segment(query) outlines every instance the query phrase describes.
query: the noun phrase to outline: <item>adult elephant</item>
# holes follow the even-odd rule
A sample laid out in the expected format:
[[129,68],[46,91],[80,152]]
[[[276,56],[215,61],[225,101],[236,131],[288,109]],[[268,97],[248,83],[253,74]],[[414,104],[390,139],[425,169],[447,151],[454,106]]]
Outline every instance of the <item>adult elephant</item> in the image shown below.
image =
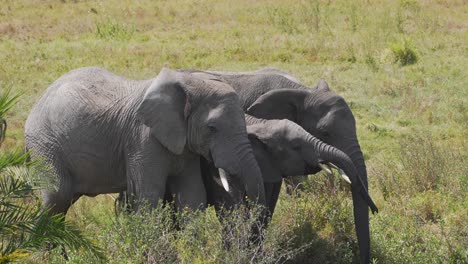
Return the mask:
[[[264,69],[259,71],[239,73],[231,72],[219,72],[192,70],[182,70],[188,72],[192,72],[203,78],[220,80],[232,86],[239,95],[244,111],[249,114],[259,118],[270,119],[288,119],[298,124],[315,137],[341,150],[350,157],[367,190],[368,180],[365,162],[357,137],[355,119],[349,107],[343,98],[330,90],[327,83],[322,80],[313,88],[306,87],[298,82],[296,78],[282,71],[274,69]],[[370,263],[370,249],[369,216],[367,203],[356,190],[352,189],[354,216],[357,235],[360,251],[361,263]],[[322,169],[316,166],[309,173],[316,173]]]
[[52,214],[66,213],[69,207],[82,195],[93,196],[100,194],[127,191],[136,211],[146,202],[153,208],[163,198],[167,185],[175,195],[176,206],[196,209],[204,206],[206,202],[205,188],[200,173],[200,156],[212,162],[217,167],[240,179],[246,189],[249,198],[261,204],[265,202],[262,178],[247,137],[243,112],[237,95],[229,85],[215,80],[202,80],[192,74],[163,69],[154,80],[129,80],[99,68],[80,68],[63,75],[50,86],[32,109],[25,126],[26,148],[31,151],[34,157],[44,159],[58,179],[58,188],[43,191],[44,206],[50,208]]

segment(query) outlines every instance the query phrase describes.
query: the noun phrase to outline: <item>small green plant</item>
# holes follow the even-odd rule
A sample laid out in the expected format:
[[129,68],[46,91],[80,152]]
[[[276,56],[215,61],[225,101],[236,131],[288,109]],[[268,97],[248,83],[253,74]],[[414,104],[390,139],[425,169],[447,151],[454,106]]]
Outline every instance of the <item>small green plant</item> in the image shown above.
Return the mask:
[[400,41],[392,43],[389,47],[392,53],[393,57],[393,62],[398,63],[402,66],[404,66],[414,64],[418,61],[418,57],[417,50],[412,41],[408,38],[404,38],[400,40]]
[[368,54],[365,58],[365,62],[368,67],[374,72],[377,72],[379,70],[379,66],[376,60],[372,55]]
[[113,40],[120,40],[122,41],[131,39],[135,31],[135,27],[125,24],[119,23],[110,19],[104,22],[98,22],[96,25],[96,33],[98,37],[102,39]]

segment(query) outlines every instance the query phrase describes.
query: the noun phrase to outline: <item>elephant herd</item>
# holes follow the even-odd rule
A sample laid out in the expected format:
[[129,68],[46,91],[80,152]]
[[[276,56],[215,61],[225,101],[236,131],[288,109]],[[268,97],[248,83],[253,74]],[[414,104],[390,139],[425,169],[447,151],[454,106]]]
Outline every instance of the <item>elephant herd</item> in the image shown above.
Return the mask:
[[351,184],[355,224],[362,263],[370,263],[369,206],[373,213],[378,211],[368,193],[366,165],[357,139],[355,119],[345,100],[330,90],[326,82],[320,81],[316,87],[310,88],[303,85],[294,77],[280,70],[266,69],[250,72],[223,72],[162,69],[156,78],[148,80],[129,80],[100,68],[88,67],[74,70],[62,76],[51,84],[32,109],[25,126],[26,147],[34,158],[41,158],[59,180],[57,188],[43,191],[43,203],[53,214],[66,213],[70,206],[83,195],[90,196],[107,193],[126,192],[132,209],[138,211],[145,202],[154,207],[169,194],[177,208],[204,209],[209,203],[217,209],[234,207],[247,199],[264,207],[263,217],[264,225],[273,214],[284,177],[313,174],[323,170],[331,174],[330,167],[337,169],[345,180]]

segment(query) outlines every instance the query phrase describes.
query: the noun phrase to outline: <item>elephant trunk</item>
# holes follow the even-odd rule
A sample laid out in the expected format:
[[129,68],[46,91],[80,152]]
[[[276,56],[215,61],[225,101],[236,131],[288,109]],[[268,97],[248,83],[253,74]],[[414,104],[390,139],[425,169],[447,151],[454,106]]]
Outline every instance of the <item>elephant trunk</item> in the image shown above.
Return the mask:
[[[370,263],[370,242],[369,219],[369,212],[366,204],[362,202],[358,203],[354,202],[353,208],[355,221],[358,221],[362,224],[358,225],[356,223],[356,230],[358,237],[358,241],[361,252],[361,263]],[[357,170],[359,176],[366,191],[368,190],[368,180],[366,167],[364,159],[363,154],[358,143],[356,142],[352,146],[346,153],[348,153],[351,159]],[[356,201],[362,199],[361,195],[358,192],[355,188],[352,189],[353,201]]]
[[[263,182],[263,178],[261,172],[254,155],[250,144],[248,140],[243,138],[234,140],[231,142],[236,142],[235,147],[219,148],[213,151],[213,155],[212,155],[215,167],[219,169],[220,177],[237,177],[241,181],[245,188],[246,194],[250,201],[264,205],[266,204]],[[222,185],[225,185],[224,181]]]
[[265,194],[262,175],[255,158],[252,150],[250,148],[248,152],[243,156],[240,161],[241,170],[239,175],[244,184],[247,196],[249,200],[258,203],[262,205],[266,204]]
[[360,173],[356,168],[352,159],[342,151],[334,147],[324,143],[317,139],[311,136],[310,141],[314,144],[314,148],[316,152],[316,156],[319,158],[319,162],[326,163],[332,163],[345,172],[350,178],[352,186],[352,190],[353,206],[355,226],[357,236],[360,250],[361,263],[369,263],[370,259],[370,244],[369,221],[369,217],[368,206],[370,206],[373,212],[377,212],[378,210],[367,192],[367,180],[365,183],[360,177]]

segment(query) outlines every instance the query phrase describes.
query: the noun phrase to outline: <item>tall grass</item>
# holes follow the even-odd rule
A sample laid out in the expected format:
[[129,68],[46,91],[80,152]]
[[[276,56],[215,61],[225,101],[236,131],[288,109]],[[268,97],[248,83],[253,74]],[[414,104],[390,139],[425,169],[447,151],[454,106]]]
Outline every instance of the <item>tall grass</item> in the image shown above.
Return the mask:
[[400,149],[395,158],[382,160],[380,165],[373,168],[373,174],[377,176],[378,186],[384,198],[389,199],[395,197],[407,196],[428,191],[440,191],[461,197],[466,190],[466,177],[468,174],[468,167],[464,161],[467,157],[463,149],[467,146],[448,146],[442,143],[436,143],[434,138],[429,135],[419,135],[406,138],[400,140]]

